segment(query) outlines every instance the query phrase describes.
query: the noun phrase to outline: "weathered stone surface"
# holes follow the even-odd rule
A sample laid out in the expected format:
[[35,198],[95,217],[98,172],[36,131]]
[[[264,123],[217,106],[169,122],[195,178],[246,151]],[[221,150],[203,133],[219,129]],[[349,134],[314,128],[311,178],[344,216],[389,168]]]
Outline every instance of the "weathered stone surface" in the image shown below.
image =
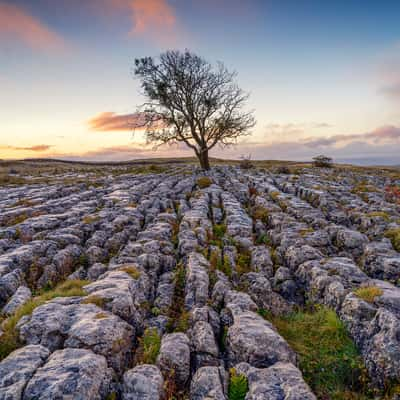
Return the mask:
[[79,400],[99,400],[104,398],[108,391],[112,376],[112,371],[108,368],[106,359],[102,356],[94,354],[92,351],[84,349],[75,349],[67,348],[67,349],[55,351],[49,358],[45,365],[38,369],[28,384],[24,392],[23,399],[25,400],[60,399],[71,398]]
[[8,316],[13,314],[18,308],[19,307],[28,301],[32,296],[31,290],[27,287],[25,286],[20,286],[10,299],[6,305],[3,308],[1,312],[3,314]]
[[249,390],[246,396],[246,400],[316,400],[316,397],[304,381],[301,373],[293,364],[284,362],[278,362],[268,368],[261,369],[255,368],[250,365],[245,363],[241,363],[235,366],[237,372],[243,374],[248,378]]
[[0,398],[7,400],[20,400],[26,385],[38,368],[43,365],[50,354],[50,351],[46,348],[40,345],[28,345],[12,352],[9,356],[0,362]]
[[252,312],[245,312],[234,317],[234,324],[228,330],[227,341],[228,359],[231,367],[240,362],[246,362],[255,367],[263,368],[274,364],[279,361],[296,363],[296,358],[295,354],[284,339],[276,332],[271,324],[258,315]]
[[207,301],[209,293],[208,294],[209,289],[208,264],[207,260],[200,253],[190,253],[187,264],[186,282],[185,293],[186,291],[185,300],[185,306],[188,310],[195,306],[197,307],[201,307],[205,305]]
[[65,299],[61,298],[49,302],[36,308],[31,316],[19,323],[20,338],[28,344],[40,344],[48,348],[52,351],[65,347],[88,348],[94,352],[105,356],[111,365],[117,372],[121,372],[132,356],[132,343],[135,333],[133,327],[118,317],[92,304],[78,304],[79,298]]
[[165,378],[173,379],[179,387],[184,387],[188,380],[190,373],[190,342],[188,337],[182,333],[174,333],[163,336],[160,351],[157,360],[157,364],[160,368]]
[[163,393],[164,379],[158,367],[154,365],[143,364],[136,367],[125,372],[123,377],[122,400],[161,400],[163,397]]
[[197,370],[192,379],[190,387],[190,400],[227,400],[227,388],[228,374],[222,367],[205,366]]

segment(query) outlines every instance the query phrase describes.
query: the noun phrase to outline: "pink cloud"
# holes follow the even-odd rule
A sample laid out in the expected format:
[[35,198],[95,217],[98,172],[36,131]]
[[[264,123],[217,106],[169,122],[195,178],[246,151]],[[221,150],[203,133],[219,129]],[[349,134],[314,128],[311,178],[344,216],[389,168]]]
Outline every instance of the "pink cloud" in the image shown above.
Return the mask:
[[0,41],[17,40],[34,49],[38,49],[43,51],[64,49],[65,45],[64,41],[60,36],[45,25],[35,17],[30,15],[20,7],[12,4],[0,3]]
[[6,149],[16,151],[25,151],[40,152],[44,152],[48,150],[54,146],[50,145],[40,144],[42,145],[35,145],[27,147],[11,146],[0,146],[1,149]]
[[131,35],[136,36],[143,36],[148,37],[161,44],[171,44],[176,42],[178,35],[178,23],[175,10],[167,0],[111,0],[111,3],[105,3],[107,7],[111,5],[114,10],[129,10],[132,22]]
[[140,125],[144,122],[140,115],[135,113],[131,114],[121,114],[119,115],[113,112],[103,112],[92,118],[88,122],[89,126],[92,130],[101,131],[131,131]]

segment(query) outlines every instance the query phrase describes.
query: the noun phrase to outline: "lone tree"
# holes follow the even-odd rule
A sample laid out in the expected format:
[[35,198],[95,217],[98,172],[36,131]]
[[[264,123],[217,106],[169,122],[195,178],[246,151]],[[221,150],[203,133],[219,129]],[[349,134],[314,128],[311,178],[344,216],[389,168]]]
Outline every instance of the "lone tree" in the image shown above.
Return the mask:
[[315,167],[324,168],[330,168],[333,166],[333,162],[332,158],[322,155],[318,155],[320,156],[313,157],[313,164]]
[[186,50],[185,52],[175,51],[167,51],[161,54],[157,60],[150,57],[135,59],[134,73],[140,80],[146,101],[139,109],[140,121],[139,125],[145,128],[147,142],[157,145],[183,142],[194,151],[199,160],[201,167],[206,170],[210,169],[209,156],[209,151],[218,144],[224,146],[236,143],[238,137],[248,135],[248,130],[255,125],[255,120],[251,111],[243,111],[249,95],[239,88],[235,82],[236,73],[228,71],[221,62],[214,66],[198,55]]

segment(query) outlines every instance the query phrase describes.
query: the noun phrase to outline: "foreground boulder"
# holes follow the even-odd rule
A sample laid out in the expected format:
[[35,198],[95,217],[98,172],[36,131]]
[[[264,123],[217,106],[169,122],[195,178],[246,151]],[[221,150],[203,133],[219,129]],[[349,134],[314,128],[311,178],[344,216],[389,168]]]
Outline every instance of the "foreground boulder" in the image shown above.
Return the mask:
[[165,335],[162,339],[159,355],[157,359],[157,363],[163,374],[165,379],[173,379],[178,387],[184,387],[190,375],[190,356],[189,339],[184,333],[173,333]]
[[64,347],[87,348],[106,357],[110,364],[117,372],[121,372],[131,358],[134,329],[120,318],[92,304],[78,304],[79,298],[58,298],[36,308],[30,317],[21,319],[19,327],[21,339],[29,344],[41,344],[53,351]]
[[48,349],[40,345],[28,345],[12,352],[11,354],[0,363],[0,399],[15,400],[21,399],[23,391],[27,383],[39,367],[43,365],[50,353]]
[[279,362],[270,367],[262,369],[255,368],[245,363],[241,363],[236,365],[235,369],[238,373],[243,374],[247,377],[249,390],[246,396],[246,400],[315,400],[317,399],[303,379],[301,372],[291,363]]
[[227,400],[228,375],[222,367],[209,366],[198,369],[193,377],[190,388],[190,400]]
[[161,373],[158,367],[154,365],[143,364],[125,372],[123,379],[122,400],[160,400],[163,395],[163,389],[164,381]]
[[95,400],[102,399],[107,395],[112,376],[111,370],[107,366],[107,362],[105,357],[94,354],[92,351],[84,349],[68,349],[55,351],[44,366],[38,369],[26,387],[23,398],[25,400],[64,399],[70,398],[76,400]]
[[260,316],[252,312],[245,312],[234,317],[234,324],[228,330],[227,339],[228,361],[231,367],[240,362],[246,362],[255,367],[263,368],[271,365],[279,361],[290,362],[294,364],[296,360],[295,354],[284,339],[276,332],[272,325]]

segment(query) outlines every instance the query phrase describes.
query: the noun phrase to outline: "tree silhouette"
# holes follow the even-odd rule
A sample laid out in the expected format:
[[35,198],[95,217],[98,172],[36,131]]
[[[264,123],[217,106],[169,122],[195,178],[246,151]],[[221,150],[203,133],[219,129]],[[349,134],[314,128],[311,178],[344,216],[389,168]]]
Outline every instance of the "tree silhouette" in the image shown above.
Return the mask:
[[161,54],[157,60],[151,57],[135,59],[134,73],[140,80],[146,102],[138,109],[141,121],[140,126],[145,128],[147,142],[157,145],[183,142],[194,151],[203,169],[209,170],[209,151],[218,144],[224,146],[236,143],[238,138],[249,134],[249,129],[255,125],[255,120],[251,111],[243,111],[249,95],[239,88],[235,82],[236,73],[228,71],[222,63],[213,66],[203,58],[187,50],[185,52],[175,51],[167,51]]

